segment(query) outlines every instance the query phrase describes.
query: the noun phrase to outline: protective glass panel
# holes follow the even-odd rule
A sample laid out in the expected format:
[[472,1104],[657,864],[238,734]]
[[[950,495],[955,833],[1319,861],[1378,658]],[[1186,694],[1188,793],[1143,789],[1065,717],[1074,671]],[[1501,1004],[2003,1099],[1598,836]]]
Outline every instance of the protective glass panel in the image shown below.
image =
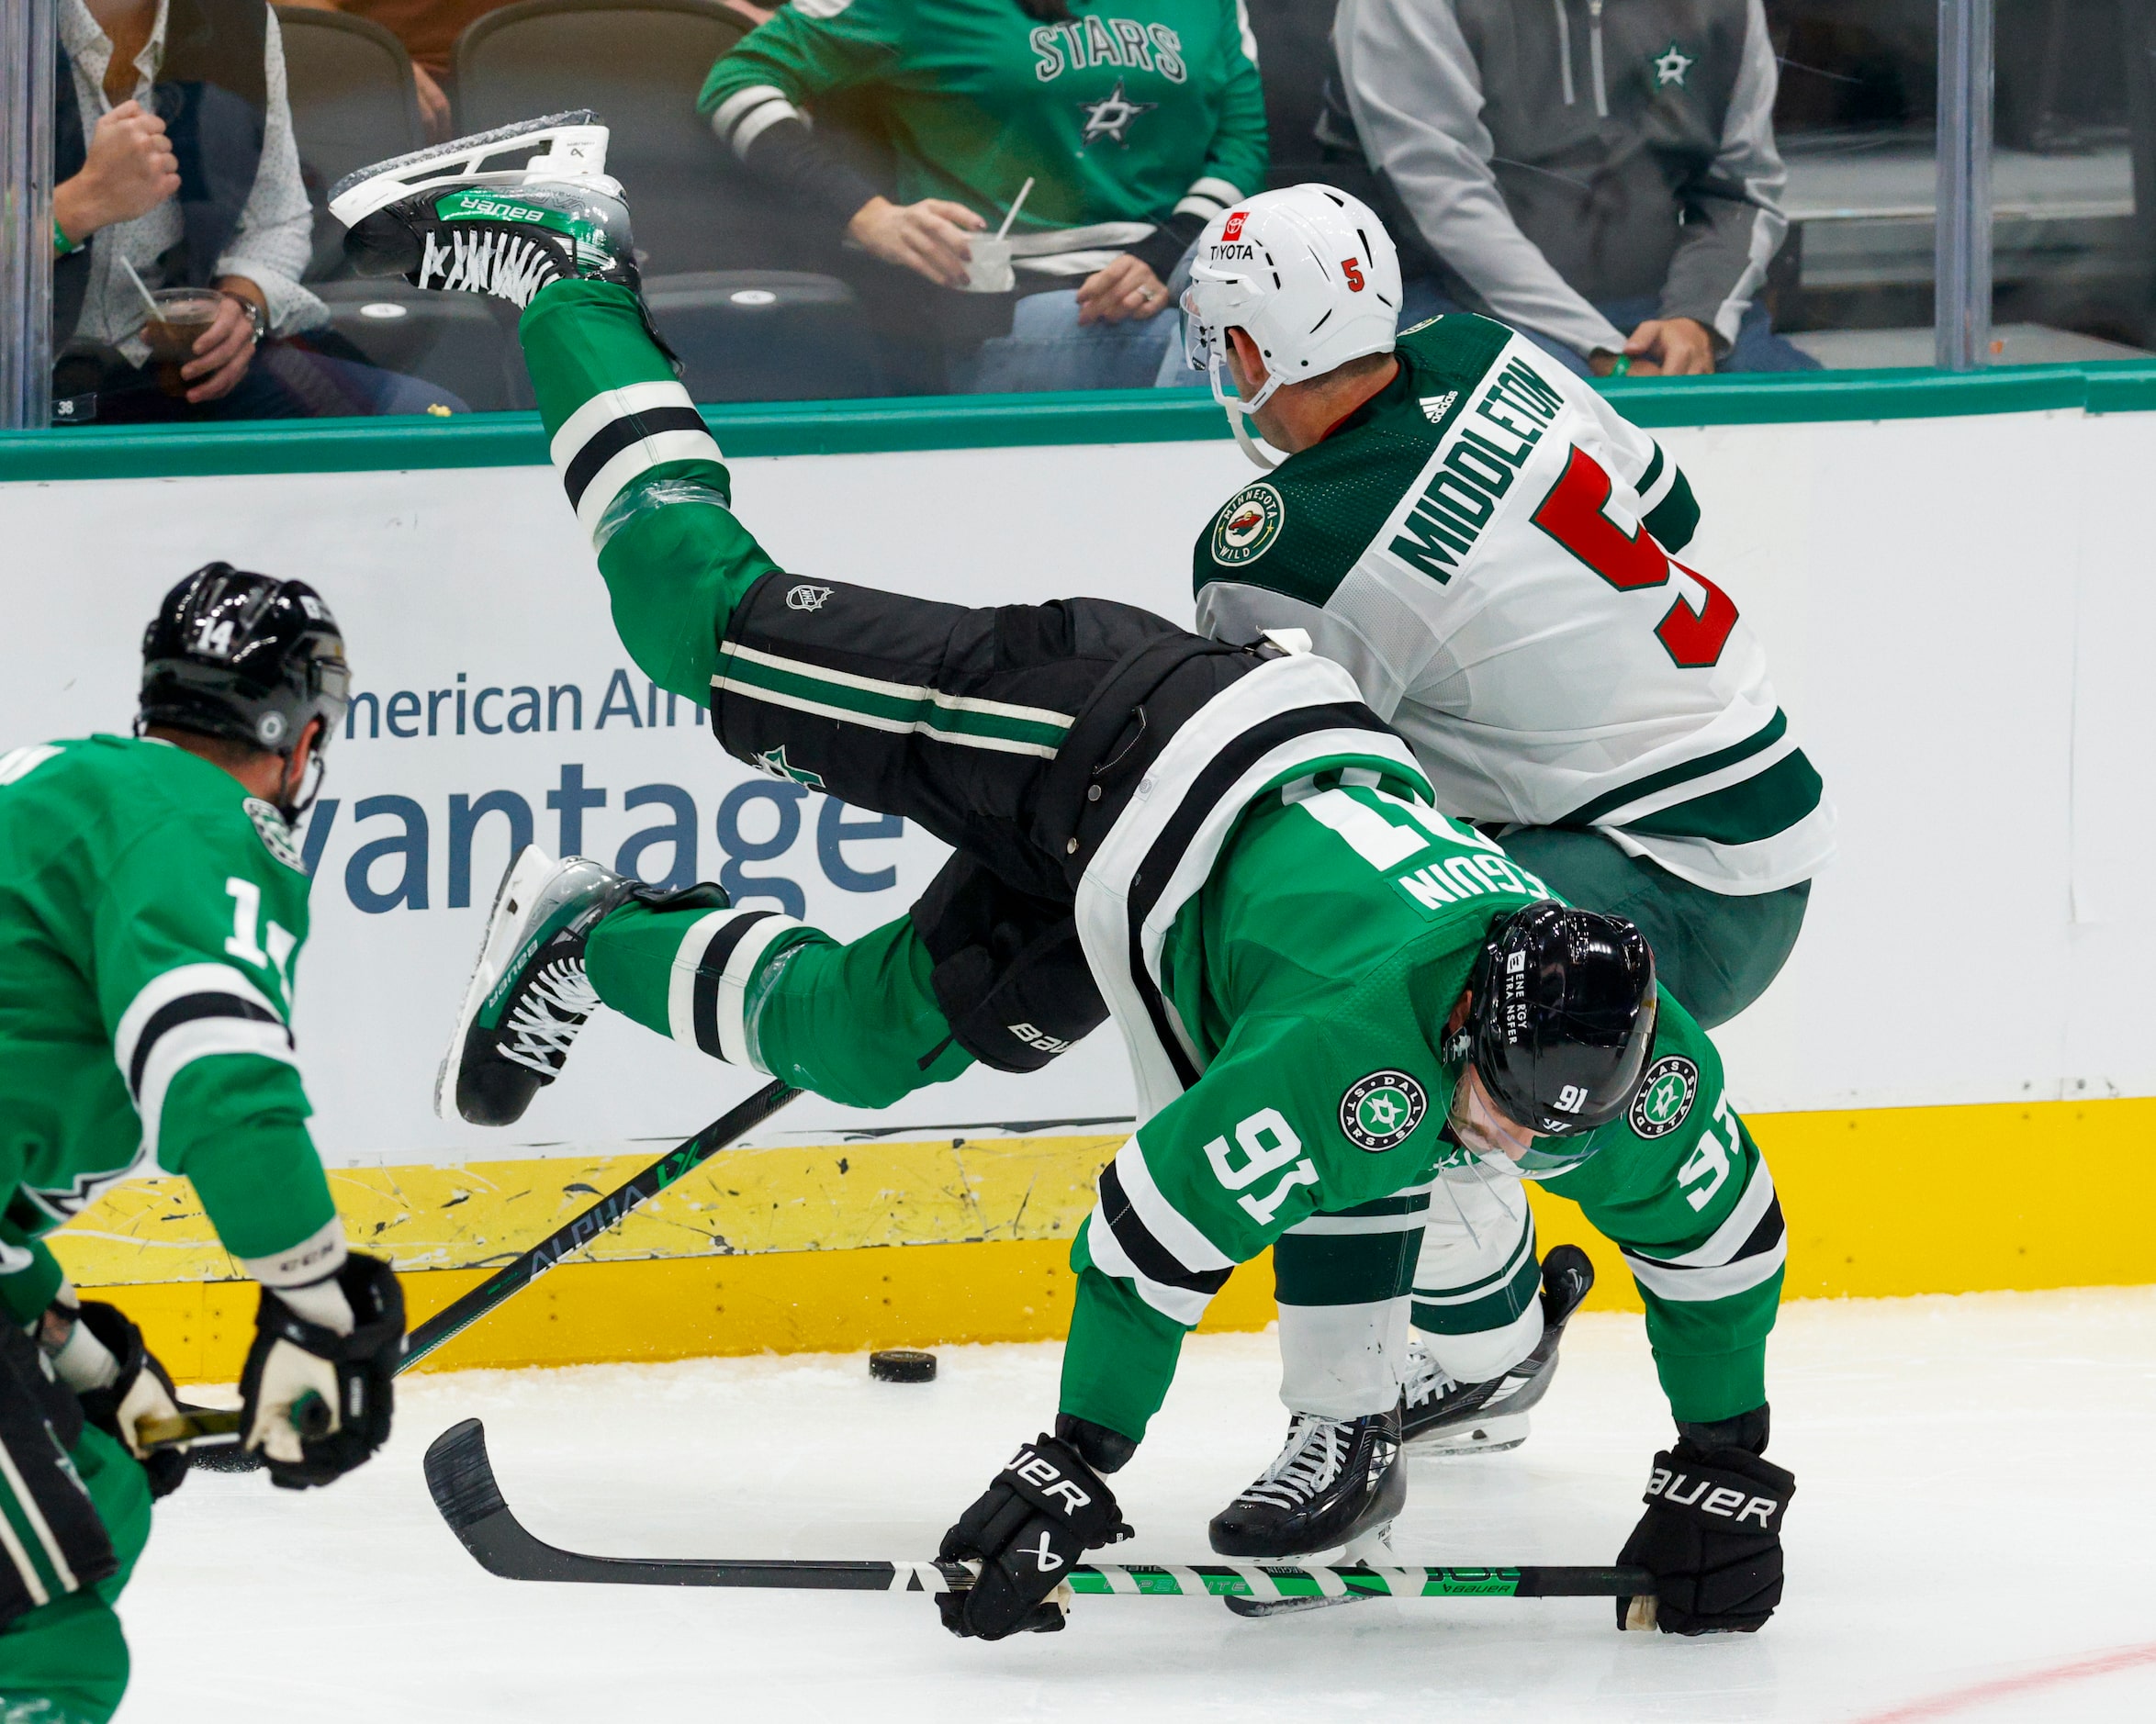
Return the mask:
[[1993,363],[2043,363],[2143,357],[2156,343],[2150,315],[2153,229],[2149,213],[2156,187],[2156,10],[2143,0],[2004,0],[1998,5],[1993,196]]
[[1933,361],[1937,7],[1935,0],[1769,0],[1766,12],[1780,73],[1773,121],[1787,167],[1789,233],[1771,267],[1764,301],[1789,342],[1828,369],[1928,366]]

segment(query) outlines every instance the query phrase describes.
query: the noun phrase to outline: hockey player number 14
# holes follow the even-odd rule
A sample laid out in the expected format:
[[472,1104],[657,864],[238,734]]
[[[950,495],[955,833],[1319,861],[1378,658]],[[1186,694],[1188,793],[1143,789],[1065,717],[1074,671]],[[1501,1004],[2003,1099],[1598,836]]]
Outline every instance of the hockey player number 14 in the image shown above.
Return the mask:
[[1666,585],[1674,568],[1700,585],[1705,594],[1704,607],[1696,610],[1680,596],[1664,615],[1654,632],[1676,665],[1682,668],[1706,668],[1716,665],[1739,615],[1733,600],[1711,580],[1670,558],[1643,524],[1628,535],[1604,512],[1613,489],[1609,475],[1589,454],[1575,447],[1564,474],[1534,513],[1532,521],[1606,581],[1623,592]]

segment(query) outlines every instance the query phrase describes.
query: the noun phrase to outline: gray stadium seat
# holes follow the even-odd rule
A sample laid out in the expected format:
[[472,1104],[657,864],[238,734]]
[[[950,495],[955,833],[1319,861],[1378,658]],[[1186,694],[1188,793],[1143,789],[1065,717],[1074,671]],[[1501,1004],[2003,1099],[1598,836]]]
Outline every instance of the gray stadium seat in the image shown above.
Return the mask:
[[547,112],[591,107],[612,130],[608,168],[630,190],[639,252],[649,270],[681,271],[800,262],[776,257],[758,242],[772,221],[757,188],[746,182],[695,108],[696,96],[713,61],[746,33],[746,22],[714,0],[525,0],[478,17],[459,38],[456,49],[458,130],[468,134]]
[[332,328],[373,363],[384,368],[434,383],[462,397],[476,411],[495,411],[530,405],[522,357],[507,320],[489,301],[468,296],[419,292],[399,278],[319,282],[309,286],[330,308]]
[[885,394],[885,381],[850,288],[828,275],[790,271],[716,271],[646,277],[646,298],[660,331],[684,364],[683,381],[697,402],[854,398]]
[[352,170],[420,148],[424,140],[410,60],[400,41],[385,28],[367,19],[309,8],[278,7],[295,138],[315,212],[314,250],[308,274],[310,278],[340,273],[342,229],[327,215],[323,200],[327,188]]

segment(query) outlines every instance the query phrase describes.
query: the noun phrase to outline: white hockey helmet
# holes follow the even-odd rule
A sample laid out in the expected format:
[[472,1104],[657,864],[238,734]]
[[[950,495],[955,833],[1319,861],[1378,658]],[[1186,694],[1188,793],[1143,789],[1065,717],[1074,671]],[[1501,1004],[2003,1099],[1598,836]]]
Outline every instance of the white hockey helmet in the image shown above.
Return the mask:
[[[1376,214],[1351,195],[1310,182],[1260,194],[1211,218],[1197,240],[1188,287],[1182,298],[1189,364],[1208,373],[1214,394],[1248,445],[1241,418],[1262,407],[1280,386],[1320,376],[1353,358],[1393,351],[1401,297],[1401,279],[1396,249]],[[1269,376],[1257,394],[1246,400],[1236,395],[1224,373],[1227,330],[1242,328],[1263,354]]]

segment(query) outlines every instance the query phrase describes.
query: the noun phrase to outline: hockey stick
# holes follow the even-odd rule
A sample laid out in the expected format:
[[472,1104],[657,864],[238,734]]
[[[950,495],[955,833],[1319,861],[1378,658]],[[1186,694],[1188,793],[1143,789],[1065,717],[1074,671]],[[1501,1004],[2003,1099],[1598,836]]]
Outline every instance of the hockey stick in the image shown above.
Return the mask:
[[[412,1330],[396,1371],[402,1372],[485,1316],[552,1268],[794,1100],[802,1091],[776,1079],[715,1121],[589,1207]],[[192,1409],[176,1418],[144,1425],[145,1446],[160,1446],[237,1432],[239,1416],[236,1411]],[[222,1457],[224,1470],[235,1470],[239,1457]]]
[[546,1271],[794,1100],[803,1091],[775,1079],[714,1122],[605,1196],[412,1330],[398,1371],[402,1372],[479,1320]]
[[[628,1559],[590,1556],[550,1546],[528,1532],[506,1504],[494,1477],[480,1420],[466,1419],[439,1436],[425,1455],[424,1469],[431,1494],[444,1520],[481,1567],[501,1578],[521,1581],[924,1593],[963,1591],[973,1583],[975,1565],[947,1562]],[[1198,1564],[1074,1564],[1067,1580],[1074,1594],[1243,1597],[1265,1600],[1342,1596],[1460,1597],[1652,1596],[1654,1577],[1636,1567],[1306,1567],[1295,1565],[1212,1562]]]

